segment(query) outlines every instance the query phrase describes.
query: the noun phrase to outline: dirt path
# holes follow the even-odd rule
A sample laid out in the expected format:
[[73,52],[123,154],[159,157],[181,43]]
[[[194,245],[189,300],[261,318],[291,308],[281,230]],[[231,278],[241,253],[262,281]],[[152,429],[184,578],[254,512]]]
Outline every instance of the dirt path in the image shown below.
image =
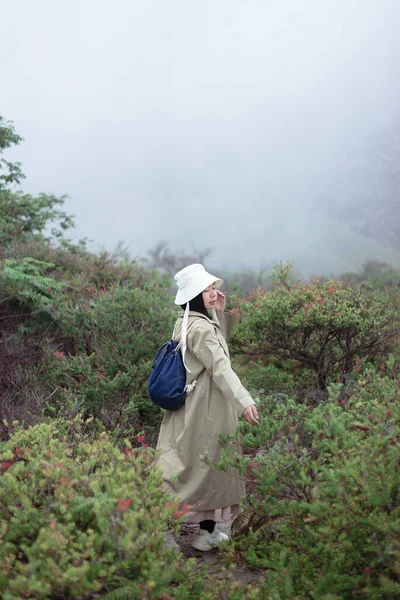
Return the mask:
[[[205,566],[210,574],[218,574],[222,569],[222,557],[218,550],[213,550],[206,552],[201,552],[191,547],[192,541],[198,530],[198,525],[192,524],[183,524],[180,535],[177,539],[183,554],[186,558],[195,558],[199,568]],[[263,579],[263,574],[258,571],[254,571],[237,566],[230,570],[231,575],[242,583],[256,585],[260,583],[260,578]],[[230,535],[230,524],[219,525],[219,530]]]

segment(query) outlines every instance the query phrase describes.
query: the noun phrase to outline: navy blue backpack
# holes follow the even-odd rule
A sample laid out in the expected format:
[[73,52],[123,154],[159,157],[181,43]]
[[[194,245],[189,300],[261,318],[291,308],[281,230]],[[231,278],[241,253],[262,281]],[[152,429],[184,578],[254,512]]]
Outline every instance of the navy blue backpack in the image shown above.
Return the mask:
[[196,379],[190,384],[186,386],[186,370],[184,365],[180,348],[182,343],[174,340],[171,340],[160,347],[153,362],[152,369],[148,384],[148,394],[153,403],[166,410],[178,410],[185,402],[187,392],[192,391],[197,383]]
[[166,410],[177,410],[184,404],[186,396],[186,370],[183,363],[179,342],[171,340],[159,348],[153,363],[148,385],[148,391],[150,399],[157,405]]

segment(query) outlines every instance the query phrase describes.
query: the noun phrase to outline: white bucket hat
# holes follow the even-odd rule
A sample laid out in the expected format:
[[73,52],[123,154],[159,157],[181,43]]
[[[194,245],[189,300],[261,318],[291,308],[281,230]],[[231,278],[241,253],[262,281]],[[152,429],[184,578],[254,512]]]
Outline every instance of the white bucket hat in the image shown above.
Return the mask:
[[[202,264],[191,264],[178,272],[175,276],[174,279],[178,287],[178,291],[175,300],[175,304],[180,305],[186,304],[182,327],[181,339],[182,351],[182,357],[186,370],[190,372],[185,362],[185,356],[187,345],[186,341],[187,335],[188,322],[190,307],[190,301],[192,300],[209,286],[213,284],[218,288],[222,286],[223,280],[207,272]],[[213,309],[213,319],[218,321],[215,311]]]
[[209,286],[214,283],[219,288],[224,283],[221,279],[207,272],[202,264],[191,264],[178,272],[175,276],[174,279],[178,287],[178,291],[175,300],[175,304],[182,305],[192,300]]

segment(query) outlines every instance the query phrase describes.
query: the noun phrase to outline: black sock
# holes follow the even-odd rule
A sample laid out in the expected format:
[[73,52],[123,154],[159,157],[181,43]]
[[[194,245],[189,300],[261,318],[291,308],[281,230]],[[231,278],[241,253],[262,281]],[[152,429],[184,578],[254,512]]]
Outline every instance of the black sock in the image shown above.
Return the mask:
[[200,528],[201,530],[205,530],[210,533],[213,533],[215,526],[216,522],[213,520],[204,520],[200,522]]

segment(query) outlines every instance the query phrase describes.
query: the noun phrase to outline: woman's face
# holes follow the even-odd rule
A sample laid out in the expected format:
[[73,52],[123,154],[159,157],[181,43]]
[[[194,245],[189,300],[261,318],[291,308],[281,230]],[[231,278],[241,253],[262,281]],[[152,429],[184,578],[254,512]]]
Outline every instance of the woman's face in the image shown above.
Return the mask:
[[217,292],[215,284],[212,284],[203,291],[202,295],[204,303],[206,309],[212,309],[215,307],[217,300]]

